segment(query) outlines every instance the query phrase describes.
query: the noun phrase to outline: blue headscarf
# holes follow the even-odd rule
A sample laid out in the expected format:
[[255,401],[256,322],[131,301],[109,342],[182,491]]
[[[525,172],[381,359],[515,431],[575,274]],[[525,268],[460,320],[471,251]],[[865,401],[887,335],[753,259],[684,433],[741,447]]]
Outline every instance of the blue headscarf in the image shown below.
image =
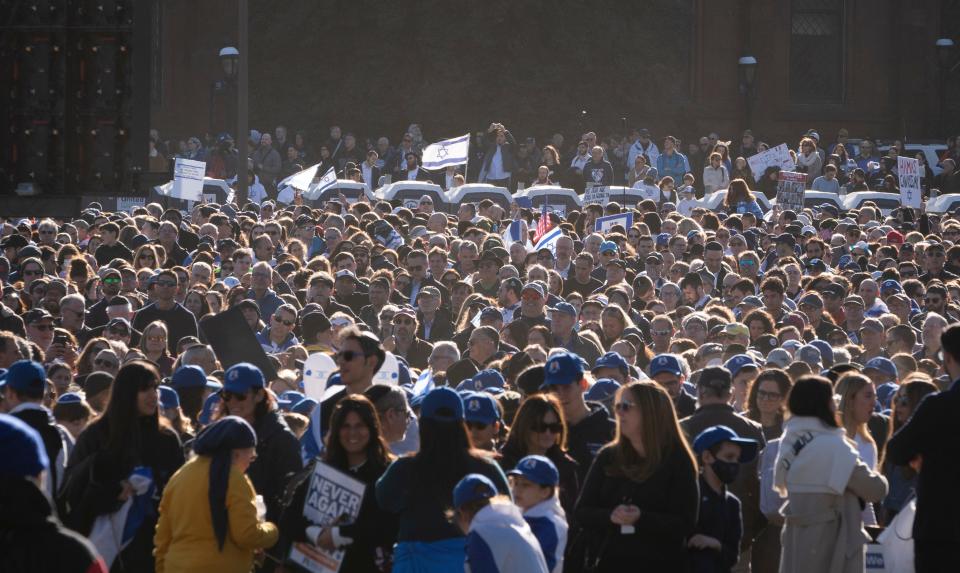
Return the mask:
[[226,497],[232,460],[232,450],[255,447],[257,443],[256,433],[246,421],[236,416],[227,416],[208,426],[201,431],[194,442],[193,449],[198,455],[211,457],[209,477],[209,501],[213,526],[220,551],[222,551],[227,533],[228,515],[226,504]]

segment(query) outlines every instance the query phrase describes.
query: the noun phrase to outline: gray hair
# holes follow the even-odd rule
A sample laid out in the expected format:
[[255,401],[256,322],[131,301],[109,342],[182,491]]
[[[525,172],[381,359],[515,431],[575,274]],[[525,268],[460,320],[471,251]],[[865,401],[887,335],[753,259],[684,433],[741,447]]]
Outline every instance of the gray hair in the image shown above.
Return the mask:
[[438,351],[446,350],[454,357],[453,360],[456,361],[460,360],[460,353],[459,349],[453,341],[441,341],[434,344],[434,347],[427,362],[431,361],[438,355]]

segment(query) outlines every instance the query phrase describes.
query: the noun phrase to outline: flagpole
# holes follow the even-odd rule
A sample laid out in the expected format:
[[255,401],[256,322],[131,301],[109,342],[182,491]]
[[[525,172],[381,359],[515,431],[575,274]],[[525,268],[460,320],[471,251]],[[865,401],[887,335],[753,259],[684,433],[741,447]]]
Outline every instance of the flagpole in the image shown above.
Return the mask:
[[470,147],[472,143],[472,134],[468,131],[468,136],[467,156],[465,165],[464,170],[464,179],[465,183],[469,182],[468,179],[469,168],[470,152]]

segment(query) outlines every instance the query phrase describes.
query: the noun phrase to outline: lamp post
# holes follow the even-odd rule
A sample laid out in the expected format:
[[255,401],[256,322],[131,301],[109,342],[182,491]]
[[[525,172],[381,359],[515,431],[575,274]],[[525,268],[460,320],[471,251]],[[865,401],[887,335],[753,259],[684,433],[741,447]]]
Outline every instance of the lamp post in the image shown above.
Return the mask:
[[758,64],[757,59],[751,55],[743,55],[738,60],[739,91],[745,97],[745,117],[743,129],[752,129],[751,123],[752,119],[752,102],[754,94],[754,88]]
[[249,56],[248,31],[248,0],[238,0],[238,40],[240,53],[238,54],[237,63],[238,108],[237,115],[238,174],[235,192],[237,205],[242,208],[248,198],[248,180],[247,176],[248,156],[248,66]]
[[943,136],[947,135],[948,129],[945,123],[947,81],[950,74],[952,72],[951,65],[954,55],[955,47],[955,41],[949,38],[938,38],[935,43],[939,74],[939,124],[941,132]]

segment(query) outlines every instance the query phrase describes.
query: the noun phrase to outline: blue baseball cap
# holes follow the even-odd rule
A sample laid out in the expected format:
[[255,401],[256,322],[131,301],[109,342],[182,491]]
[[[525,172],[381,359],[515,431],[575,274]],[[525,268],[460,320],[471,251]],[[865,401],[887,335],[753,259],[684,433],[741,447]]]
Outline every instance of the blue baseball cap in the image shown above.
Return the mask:
[[736,377],[741,370],[745,368],[760,368],[752,356],[745,354],[739,354],[728,359],[724,366],[730,372],[732,377]]
[[556,486],[559,482],[559,474],[558,470],[553,462],[545,456],[537,455],[530,455],[521,459],[517,464],[515,468],[506,473],[509,475],[520,476],[525,478],[532,482],[542,486]]
[[42,393],[44,391],[46,382],[46,373],[44,367],[40,363],[30,360],[19,360],[10,366],[0,383],[0,387],[9,387],[14,390],[22,392]]
[[222,390],[237,393],[245,393],[254,388],[265,388],[265,382],[264,376],[261,370],[252,364],[243,362],[234,365],[227,369],[225,373],[225,382]]
[[492,396],[484,392],[472,392],[463,397],[463,401],[466,421],[480,423],[489,425],[501,419],[500,412],[495,400]]
[[592,401],[602,402],[613,397],[621,386],[617,381],[609,378],[600,378],[588,390],[584,396],[585,400]]
[[464,420],[464,405],[461,396],[455,391],[448,387],[441,387],[430,391],[424,398],[421,404],[421,418],[430,419],[441,422],[455,422]]
[[492,481],[482,474],[473,473],[467,475],[456,484],[453,493],[453,501],[454,507],[458,508],[468,503],[483,499],[489,499],[495,497],[498,493],[496,488]]
[[553,385],[565,385],[578,382],[582,380],[586,365],[582,358],[576,354],[566,351],[561,351],[549,356],[545,365],[545,373],[544,382],[541,387],[541,390]]
[[576,308],[571,304],[567,302],[560,302],[551,308],[552,311],[567,314],[576,318],[578,315]]
[[619,252],[619,247],[616,242],[610,241],[603,241],[600,246],[599,253],[609,252],[607,251]]
[[459,392],[466,390],[480,392],[496,388],[502,390],[505,386],[505,380],[503,376],[499,371],[491,369],[486,369],[474,375],[473,377],[463,381],[455,388]]
[[650,364],[650,376],[652,377],[658,374],[665,372],[678,376],[683,376],[683,371],[682,366],[679,360],[675,355],[669,354],[662,354],[655,357]]
[[211,422],[214,411],[218,405],[222,400],[219,393],[211,393],[206,399],[198,416],[198,422],[203,425],[207,425]]
[[883,357],[875,357],[867,362],[864,367],[864,371],[871,369],[876,370],[889,376],[895,380],[899,378],[898,370],[895,364],[890,359]]
[[302,393],[297,391],[286,391],[279,395],[276,402],[281,411],[286,412],[290,412],[293,406],[301,401],[306,396]]
[[656,245],[661,246],[668,246],[669,242],[671,236],[667,233],[663,232],[656,236]]
[[78,404],[83,402],[84,398],[81,394],[72,392],[69,392],[59,395],[56,402],[58,404]]
[[308,417],[318,402],[312,398],[306,397],[301,400],[292,406],[291,410],[293,413],[300,414]]
[[206,375],[204,371],[200,366],[194,365],[184,365],[177,369],[171,378],[170,385],[173,389],[178,390],[193,388],[205,387],[208,383]]
[[5,414],[0,414],[0,450],[3,454],[0,458],[0,476],[31,477],[37,476],[49,468],[50,464],[42,438],[38,432],[17,417]]
[[602,368],[614,368],[619,370],[625,374],[629,374],[629,366],[625,359],[617,352],[609,351],[597,359],[593,367],[592,372],[594,372]]
[[882,282],[880,289],[881,293],[900,293],[904,292],[902,287],[900,283],[896,280],[890,279]]
[[163,409],[175,409],[180,407],[180,403],[179,396],[176,390],[168,386],[163,385],[159,386],[160,399],[160,403]]
[[699,433],[696,437],[693,444],[693,448],[696,454],[700,454],[704,451],[718,444],[725,442],[735,443],[741,447],[740,463],[746,463],[752,461],[756,456],[759,444],[755,440],[739,437],[733,429],[723,425],[716,425],[708,428]]
[[814,346],[820,350],[823,364],[828,367],[833,365],[834,361],[834,354],[832,346],[826,341],[822,339],[816,339],[809,342],[809,345]]
[[744,304],[752,306],[756,308],[763,308],[764,304],[761,298],[755,295],[750,295],[743,298],[740,304]]

